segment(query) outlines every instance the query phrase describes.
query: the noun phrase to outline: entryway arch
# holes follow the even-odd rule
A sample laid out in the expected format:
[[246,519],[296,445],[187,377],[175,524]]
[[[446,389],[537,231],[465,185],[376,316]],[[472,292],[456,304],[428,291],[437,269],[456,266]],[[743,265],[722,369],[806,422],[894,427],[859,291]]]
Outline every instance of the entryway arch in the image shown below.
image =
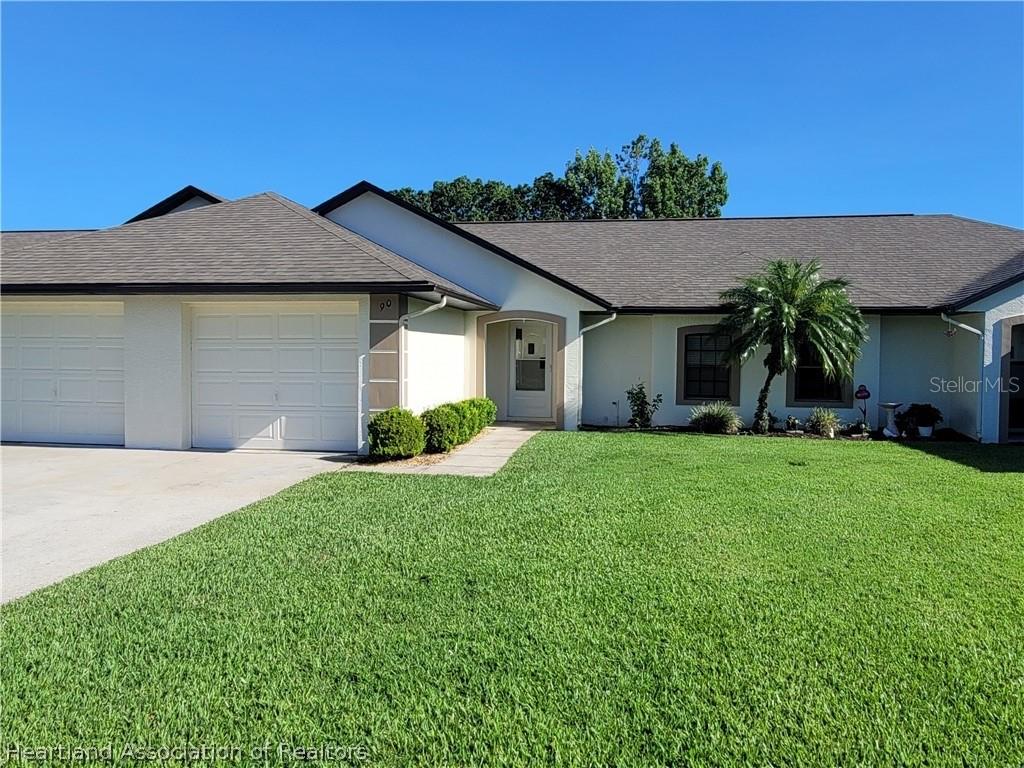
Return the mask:
[[500,333],[495,333],[500,323],[504,333],[508,333],[509,324],[519,321],[529,321],[549,325],[552,350],[544,355],[542,361],[537,353],[526,348],[521,357],[524,377],[536,375],[537,360],[546,376],[550,377],[546,383],[550,387],[551,403],[551,417],[540,420],[551,421],[560,429],[564,427],[564,393],[565,369],[566,317],[554,314],[530,310],[504,310],[482,315],[477,318],[477,391],[495,400],[499,406],[499,418],[529,418],[508,413],[509,402],[514,399],[515,377],[513,350],[506,346],[509,367],[504,375],[488,377],[487,365],[488,355],[494,358],[502,354],[502,339]]

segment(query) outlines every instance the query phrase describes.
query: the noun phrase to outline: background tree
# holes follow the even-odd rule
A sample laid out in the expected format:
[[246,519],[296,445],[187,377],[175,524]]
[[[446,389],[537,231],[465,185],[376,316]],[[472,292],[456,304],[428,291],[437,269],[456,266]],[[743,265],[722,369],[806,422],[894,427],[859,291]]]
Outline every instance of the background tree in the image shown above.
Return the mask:
[[810,348],[818,359],[827,378],[837,381],[852,378],[854,365],[867,338],[867,326],[859,310],[849,301],[845,279],[821,279],[819,261],[776,260],[768,263],[762,273],[743,280],[740,286],[723,292],[720,297],[727,307],[727,316],[719,323],[719,330],[731,337],[731,356],[740,362],[747,360],[762,347],[767,347],[765,363],[767,375],[759,394],[752,427],[755,432],[766,433],[769,427],[767,400],[773,378],[796,369],[799,350]]
[[407,187],[393,191],[397,196],[446,220],[491,221],[551,219],[572,220],[599,218],[718,217],[728,197],[726,174],[720,162],[711,163],[703,154],[690,160],[674,142],[666,153],[660,141],[641,134],[614,155],[591,148],[585,153],[578,151],[567,164],[563,177],[549,172],[536,177],[532,184],[511,185],[501,181],[488,181],[461,176],[449,181],[437,180],[428,191]]

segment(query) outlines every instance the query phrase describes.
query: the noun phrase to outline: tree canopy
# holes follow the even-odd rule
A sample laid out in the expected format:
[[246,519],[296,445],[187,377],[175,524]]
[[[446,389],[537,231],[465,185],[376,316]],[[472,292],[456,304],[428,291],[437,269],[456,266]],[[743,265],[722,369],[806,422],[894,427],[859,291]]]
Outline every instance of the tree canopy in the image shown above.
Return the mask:
[[614,155],[591,148],[585,153],[578,151],[568,163],[562,176],[549,172],[536,177],[532,183],[511,185],[505,182],[460,176],[450,181],[437,180],[428,191],[407,187],[392,191],[399,197],[445,220],[456,221],[567,220],[621,218],[718,217],[728,197],[726,173],[721,163],[699,154],[691,159],[673,142],[666,151],[659,139],[641,134]]

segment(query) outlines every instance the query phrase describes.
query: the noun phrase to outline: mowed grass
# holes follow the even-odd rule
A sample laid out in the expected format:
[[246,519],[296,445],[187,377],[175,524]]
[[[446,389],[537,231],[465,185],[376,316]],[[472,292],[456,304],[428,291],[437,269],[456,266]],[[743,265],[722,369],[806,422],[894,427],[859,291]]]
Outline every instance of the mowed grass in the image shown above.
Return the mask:
[[2,742],[25,745],[252,745],[361,746],[373,765],[621,765],[626,766],[1021,765],[1024,752],[1024,448],[935,445],[927,451],[891,444],[645,434],[543,433],[526,445],[500,474],[490,479],[403,476],[348,472],[321,475],[186,535],[103,566],[2,608]]

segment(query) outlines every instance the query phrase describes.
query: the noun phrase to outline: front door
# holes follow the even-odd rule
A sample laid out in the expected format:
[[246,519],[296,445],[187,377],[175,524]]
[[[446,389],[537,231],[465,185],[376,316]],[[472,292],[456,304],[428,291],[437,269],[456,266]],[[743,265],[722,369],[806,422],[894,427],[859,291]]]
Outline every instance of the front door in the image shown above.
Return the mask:
[[510,373],[508,407],[508,418],[512,420],[548,420],[552,418],[552,369],[550,357],[552,345],[552,324],[540,321],[521,320],[509,322]]

